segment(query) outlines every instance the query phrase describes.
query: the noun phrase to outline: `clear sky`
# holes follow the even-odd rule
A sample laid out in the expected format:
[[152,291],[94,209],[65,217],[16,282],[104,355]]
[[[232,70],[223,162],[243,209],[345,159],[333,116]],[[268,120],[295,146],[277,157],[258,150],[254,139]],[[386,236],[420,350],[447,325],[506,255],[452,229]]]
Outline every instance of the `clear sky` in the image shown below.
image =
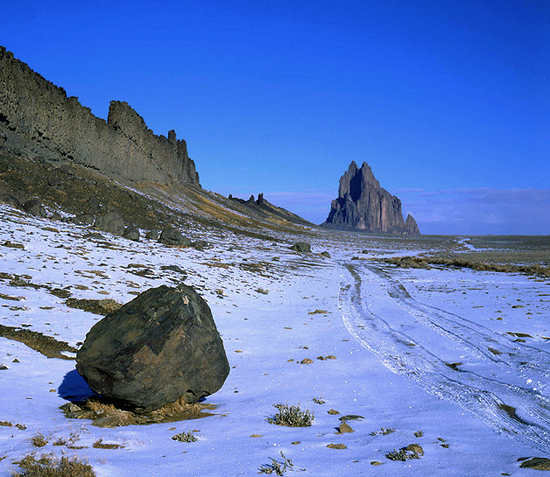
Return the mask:
[[316,223],[323,222],[337,193],[339,179],[352,161],[369,163],[381,186],[402,199],[404,214],[413,213],[423,233],[460,234],[550,234],[550,0],[314,0],[245,1],[237,0],[147,1],[18,0],[2,2],[0,17],[0,44],[101,117],[106,118],[110,99],[128,101],[157,135],[175,129],[179,139],[185,139],[205,189],[245,198],[263,191],[265,198]]

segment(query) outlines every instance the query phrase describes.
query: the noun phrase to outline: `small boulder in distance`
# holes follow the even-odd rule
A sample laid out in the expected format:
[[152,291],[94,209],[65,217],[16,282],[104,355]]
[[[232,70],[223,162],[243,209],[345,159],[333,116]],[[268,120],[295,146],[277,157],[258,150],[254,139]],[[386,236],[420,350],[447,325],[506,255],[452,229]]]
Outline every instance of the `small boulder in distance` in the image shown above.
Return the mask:
[[121,214],[116,210],[110,210],[100,216],[96,218],[94,225],[95,228],[108,232],[113,234],[122,236],[124,232],[125,228],[125,223],[123,218]]
[[290,249],[299,252],[311,252],[311,246],[309,243],[305,242],[297,242],[291,246]]
[[135,241],[139,241],[140,237],[140,234],[139,229],[132,225],[130,225],[124,230],[123,237],[129,240]]
[[191,245],[191,240],[183,236],[180,231],[173,227],[168,227],[163,230],[157,242],[167,245],[176,246],[183,246],[187,247]]

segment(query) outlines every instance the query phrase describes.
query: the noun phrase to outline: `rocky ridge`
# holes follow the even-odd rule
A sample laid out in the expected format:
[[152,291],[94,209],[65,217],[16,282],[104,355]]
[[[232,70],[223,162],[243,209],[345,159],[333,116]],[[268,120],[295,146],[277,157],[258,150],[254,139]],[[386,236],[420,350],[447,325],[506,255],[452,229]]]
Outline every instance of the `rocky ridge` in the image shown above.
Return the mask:
[[125,102],[111,101],[107,121],[93,115],[90,109],[81,105],[77,97],[67,97],[65,90],[54,85],[32,70],[29,66],[15,58],[13,54],[0,45],[0,145],[26,157],[59,164],[75,163],[97,170],[110,177],[128,182],[152,182],[162,184],[169,184],[180,181],[199,185],[199,179],[194,162],[188,157],[186,141],[177,140],[175,130],[169,131],[167,137],[155,135],[146,125],[142,117]]
[[369,165],[365,161],[359,169],[353,160],[348,169],[340,179],[338,198],[332,201],[330,213],[322,226],[335,229],[363,231],[373,233],[384,233],[414,235],[420,234],[418,227],[414,218],[409,214],[406,223],[403,219],[401,201],[380,186],[373,174]]

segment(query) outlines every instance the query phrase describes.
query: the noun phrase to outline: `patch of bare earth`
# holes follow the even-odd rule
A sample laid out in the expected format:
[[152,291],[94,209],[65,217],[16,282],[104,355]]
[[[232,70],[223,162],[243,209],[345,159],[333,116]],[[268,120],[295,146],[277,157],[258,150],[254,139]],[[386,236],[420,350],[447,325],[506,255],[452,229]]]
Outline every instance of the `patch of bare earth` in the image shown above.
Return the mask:
[[216,409],[216,405],[202,403],[186,404],[182,402],[178,402],[166,405],[157,410],[142,414],[138,413],[131,409],[123,409],[111,401],[98,397],[94,397],[78,403],[68,403],[60,407],[66,417],[73,419],[85,419],[92,420],[92,424],[99,427],[107,427],[111,428],[132,425],[144,425],[160,423],[166,423],[203,418],[215,414],[211,412],[206,412]]
[[20,342],[49,358],[56,358],[69,360],[74,358],[68,357],[61,353],[65,352],[77,353],[77,349],[71,346],[67,343],[63,341],[59,341],[52,337],[31,330],[1,325],[0,326],[0,337],[2,337]]

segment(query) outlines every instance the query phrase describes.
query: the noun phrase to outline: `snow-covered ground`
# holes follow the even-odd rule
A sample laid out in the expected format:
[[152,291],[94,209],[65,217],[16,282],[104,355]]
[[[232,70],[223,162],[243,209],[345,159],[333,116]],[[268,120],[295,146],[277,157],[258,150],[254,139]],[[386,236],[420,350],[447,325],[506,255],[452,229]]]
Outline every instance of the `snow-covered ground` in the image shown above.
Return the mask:
[[[213,245],[205,250],[171,248],[146,240],[136,243],[104,233],[102,239],[86,237],[91,229],[31,217],[0,205],[0,325],[30,329],[76,346],[101,316],[66,306],[65,300],[51,293],[55,288],[67,289],[73,298],[111,298],[123,304],[150,287],[184,282],[195,287],[207,300],[223,339],[232,370],[222,389],[206,400],[216,406],[215,415],[197,420],[109,429],[94,427],[90,421],[66,418],[59,408],[70,396],[83,397],[90,391],[76,373],[74,361],[48,358],[19,342],[0,337],[0,369],[0,398],[0,424],[0,447],[0,475],[8,475],[17,469],[14,462],[31,453],[75,456],[89,461],[98,476],[218,476],[257,475],[260,466],[283,460],[281,452],[295,464],[287,473],[319,476],[352,475],[400,476],[404,475],[465,476],[494,475],[531,475],[537,471],[519,468],[518,458],[550,454],[550,284],[523,276],[449,269],[396,269],[368,259],[396,252],[375,247],[367,236],[327,234],[311,238],[314,254],[298,254],[288,249],[296,237],[277,237],[283,241],[263,241],[227,232],[203,230],[200,237]],[[268,423],[278,403],[297,405],[314,413],[313,426],[303,428],[281,427]],[[390,461],[385,454],[412,444],[423,447],[419,460]],[[189,444],[172,440],[172,435],[192,430],[199,439]],[[362,416],[346,420],[355,432],[336,434],[341,416]],[[49,442],[43,447],[33,446],[32,438],[40,434]],[[92,447],[99,441],[120,446],[114,449]],[[176,264],[188,274],[161,269]],[[345,449],[328,448],[329,444],[345,444]],[[326,249],[333,258],[319,255]],[[39,287],[22,286],[23,280]]]

